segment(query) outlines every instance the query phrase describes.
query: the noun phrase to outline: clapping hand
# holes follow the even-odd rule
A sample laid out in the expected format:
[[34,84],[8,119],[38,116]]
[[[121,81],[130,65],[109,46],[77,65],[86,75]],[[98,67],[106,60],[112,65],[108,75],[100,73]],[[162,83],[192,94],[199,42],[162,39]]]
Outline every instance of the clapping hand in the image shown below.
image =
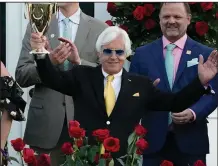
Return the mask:
[[66,43],[61,43],[59,46],[54,49],[55,50],[50,51],[49,57],[51,61],[54,65],[58,65],[64,63],[64,62],[71,54],[72,53],[70,44]]
[[80,64],[81,62],[77,48],[74,43],[73,43],[69,40],[64,38],[60,38],[57,40],[59,40],[64,43],[69,44],[69,45],[71,48],[71,53],[68,58],[69,61],[74,64]]
[[199,58],[198,71],[198,75],[201,82],[204,86],[208,84],[209,81],[213,79],[218,72],[218,54],[217,50],[213,50],[215,51],[212,51],[206,62],[204,64],[204,60],[202,55],[201,54]]

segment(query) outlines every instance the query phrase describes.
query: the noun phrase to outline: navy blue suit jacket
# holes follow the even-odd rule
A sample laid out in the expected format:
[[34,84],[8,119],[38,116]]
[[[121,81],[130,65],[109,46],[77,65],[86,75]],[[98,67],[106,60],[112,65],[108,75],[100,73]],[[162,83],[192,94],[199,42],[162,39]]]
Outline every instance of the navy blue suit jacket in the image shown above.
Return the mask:
[[[196,114],[196,121],[188,124],[180,125],[173,124],[176,140],[181,151],[185,153],[192,154],[205,154],[209,152],[208,130],[207,127],[207,116],[217,108],[217,102],[215,97],[211,95],[207,96],[203,96],[198,102],[193,105],[189,106]],[[132,72],[147,76],[154,80],[158,78],[161,80],[157,87],[162,90],[167,91],[171,91],[168,81],[166,72],[165,68],[163,52],[163,47],[162,38],[144,46],[137,48],[134,56],[132,60],[130,68],[130,72]],[[186,42],[184,48],[180,61],[178,69],[174,83],[172,91],[175,92],[179,91],[188,84],[195,78],[198,73],[197,65],[188,67],[186,63],[194,58],[198,58],[201,53],[206,61],[212,50],[212,49],[195,41],[188,37]],[[149,146],[148,150],[145,151],[145,154],[159,151],[163,146],[165,142],[167,133],[169,131],[168,122],[168,113],[164,112],[147,112],[146,116],[142,120],[142,124],[148,129],[148,133],[146,139],[148,140]],[[187,50],[191,50],[191,54],[187,54]],[[211,82],[212,87],[214,82]]]

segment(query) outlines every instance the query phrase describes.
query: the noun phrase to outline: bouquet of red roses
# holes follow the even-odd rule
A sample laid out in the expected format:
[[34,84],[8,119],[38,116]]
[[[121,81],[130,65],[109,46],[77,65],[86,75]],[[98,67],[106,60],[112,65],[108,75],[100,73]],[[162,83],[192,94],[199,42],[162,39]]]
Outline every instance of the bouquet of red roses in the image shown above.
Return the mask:
[[[100,166],[114,166],[114,160],[116,160],[112,158],[112,153],[119,151],[120,147],[120,139],[110,136],[110,131],[107,129],[98,129],[93,131],[92,134],[98,144],[92,146],[88,144],[88,139],[85,135],[85,129],[81,128],[79,122],[75,121],[69,121],[69,134],[71,139],[72,137],[72,142],[68,142],[64,143],[62,147],[62,151],[66,156],[66,160],[63,166],[65,165],[74,166],[72,165],[87,166],[93,165]],[[140,125],[135,127],[135,131],[131,134],[128,140],[128,145],[127,154],[121,158],[117,159],[122,165],[131,166],[135,166],[141,159],[141,155],[144,150],[148,147],[148,143],[143,138],[147,132],[145,128]]]
[[[145,134],[146,136],[147,130],[143,126],[139,125],[136,126],[134,132],[129,136],[128,141],[128,145],[127,154],[117,159],[112,159],[112,153],[118,152],[120,148],[120,139],[110,136],[110,131],[107,129],[98,129],[93,131],[92,134],[97,143],[94,145],[88,145],[88,139],[85,135],[85,130],[80,127],[80,123],[77,121],[69,121],[69,135],[72,140],[71,142],[66,142],[62,145],[61,150],[66,156],[66,161],[61,165],[64,166],[114,166],[114,160],[118,160],[122,165],[129,166],[138,166],[142,158],[141,156],[144,150],[148,147],[148,143],[144,139]],[[46,154],[42,154],[38,157],[35,157],[36,155],[33,150],[29,148],[25,148],[25,144],[21,138],[11,141],[13,148],[23,157],[22,164],[24,166],[23,161],[29,165],[34,166],[51,166],[50,160],[50,156]]]

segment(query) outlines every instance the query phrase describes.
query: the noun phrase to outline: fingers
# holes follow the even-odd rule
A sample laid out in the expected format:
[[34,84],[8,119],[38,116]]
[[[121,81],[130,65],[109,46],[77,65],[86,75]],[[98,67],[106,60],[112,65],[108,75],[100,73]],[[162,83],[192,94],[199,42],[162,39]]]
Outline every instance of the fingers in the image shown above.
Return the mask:
[[51,58],[53,59],[51,59],[53,63],[57,64],[61,64],[70,56],[71,52],[71,48],[69,44],[68,43],[66,44],[67,43],[63,43],[61,44],[55,49],[51,52]]
[[77,50],[77,49],[74,43],[73,43],[69,40],[65,38],[60,37],[59,39],[58,37],[58,40],[64,43],[68,43],[72,48],[72,50],[75,50],[73,51]]
[[153,83],[154,86],[157,86],[159,84],[160,80],[158,77]]
[[36,33],[32,33],[30,38],[30,42],[32,49],[39,49],[45,47],[47,40],[48,39],[44,36],[39,35],[41,34]]

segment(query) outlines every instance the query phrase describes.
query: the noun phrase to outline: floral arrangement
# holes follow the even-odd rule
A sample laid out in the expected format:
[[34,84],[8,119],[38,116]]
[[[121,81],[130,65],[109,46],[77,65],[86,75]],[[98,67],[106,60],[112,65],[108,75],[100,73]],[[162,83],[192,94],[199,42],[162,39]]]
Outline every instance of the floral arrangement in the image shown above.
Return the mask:
[[[143,126],[139,125],[136,126],[134,132],[129,136],[127,154],[117,159],[112,159],[113,153],[118,152],[120,148],[120,139],[110,136],[110,131],[107,129],[98,129],[92,132],[92,136],[97,141],[95,145],[88,145],[88,139],[85,135],[86,131],[80,127],[80,123],[77,121],[69,121],[69,135],[72,140],[71,142],[66,142],[62,145],[61,150],[66,156],[66,160],[63,166],[88,166],[92,165],[99,166],[114,166],[114,160],[116,160],[123,165],[128,166],[137,166],[141,160],[141,156],[143,152],[148,146],[147,140],[145,142],[144,136],[146,135],[147,131]],[[35,153],[34,153],[33,149],[29,148],[25,148],[25,142],[20,138],[11,141],[12,146],[14,150],[18,152],[23,159],[21,164],[24,166],[24,162],[31,166],[50,166],[50,157],[46,154],[42,154],[37,158]],[[13,160],[18,162],[14,157]]]
[[[141,2],[133,2],[129,3],[123,2],[109,2],[107,5],[107,10],[110,14],[112,16],[111,20],[107,20],[106,23],[111,26],[114,25],[118,25],[122,28],[127,31],[129,35],[132,42],[133,50],[138,47],[145,44],[149,43],[161,37],[162,34],[159,23],[159,19],[160,3],[146,2],[147,3]],[[190,7],[192,14],[191,24],[189,26],[187,30],[187,34],[193,39],[203,44],[213,47],[218,47],[218,41],[217,43],[218,35],[218,3],[212,2],[189,2]]]
[[[72,140],[71,142],[66,142],[62,145],[61,149],[63,153],[66,157],[66,161],[61,166],[114,166],[115,164],[114,160],[117,160],[121,165],[126,166],[137,166],[141,165],[143,151],[148,147],[148,142],[144,138],[147,132],[145,128],[139,124],[135,128],[134,132],[129,136],[128,141],[128,146],[126,155],[116,159],[113,158],[113,153],[118,152],[120,148],[120,139],[110,136],[110,131],[107,129],[98,129],[93,131],[92,134],[93,138],[97,141],[95,145],[88,145],[88,139],[85,135],[86,131],[80,127],[80,123],[77,121],[69,121],[69,135]],[[42,154],[37,157],[37,155],[32,148],[25,148],[26,144],[24,142],[21,138],[14,139],[16,140],[11,140],[11,144],[15,151],[17,151],[22,158],[22,162],[21,165],[24,166],[24,163],[28,164],[28,166],[51,166],[50,156],[47,154]],[[163,160],[160,166],[173,166],[172,162],[165,160]],[[193,166],[206,166],[201,160],[197,160]],[[9,157],[4,153],[4,157],[8,158],[9,162],[11,160],[18,162],[17,158]]]

